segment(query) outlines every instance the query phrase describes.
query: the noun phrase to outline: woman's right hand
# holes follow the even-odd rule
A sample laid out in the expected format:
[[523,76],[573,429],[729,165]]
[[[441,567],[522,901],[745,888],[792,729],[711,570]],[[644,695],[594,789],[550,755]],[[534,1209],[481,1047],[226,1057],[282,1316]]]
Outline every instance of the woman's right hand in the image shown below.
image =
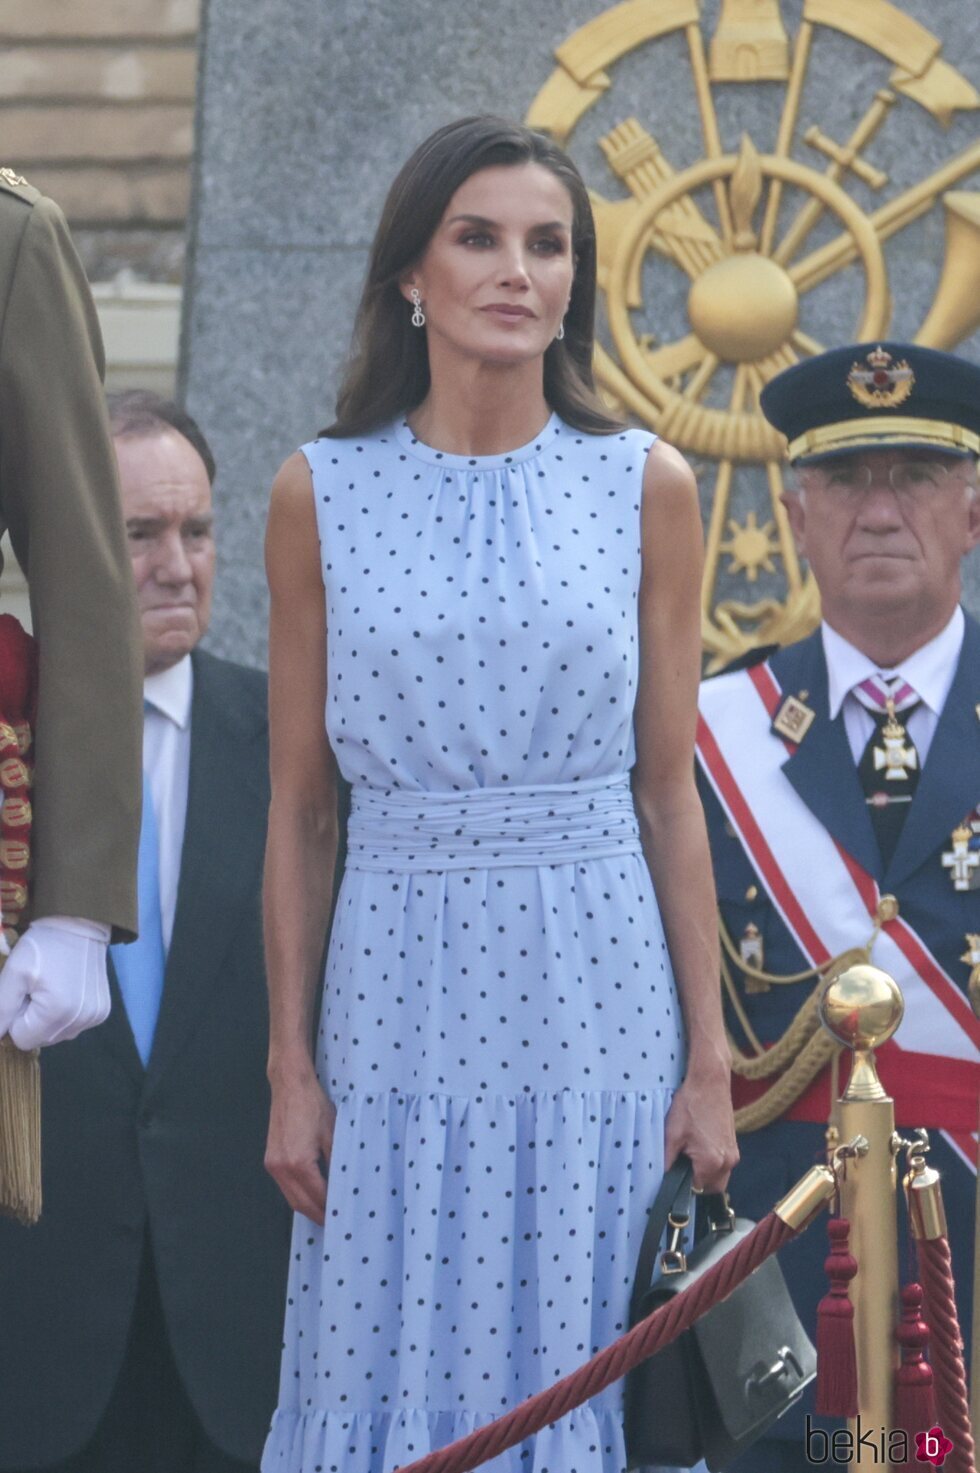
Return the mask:
[[293,1209],[321,1225],[324,1221],[328,1173],[337,1111],[323,1090],[311,1066],[305,1068],[283,1071],[272,1084],[272,1102],[265,1165]]

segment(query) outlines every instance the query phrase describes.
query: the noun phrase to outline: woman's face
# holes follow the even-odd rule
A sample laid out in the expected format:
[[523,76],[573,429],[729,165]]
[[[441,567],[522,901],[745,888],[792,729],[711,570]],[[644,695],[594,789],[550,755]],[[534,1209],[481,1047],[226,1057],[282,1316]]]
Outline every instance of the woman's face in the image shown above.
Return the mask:
[[574,270],[572,247],[573,202],[565,186],[550,170],[536,163],[489,167],[470,176],[455,192],[417,267],[400,284],[406,299],[417,286],[425,313],[430,359],[444,348],[457,355],[501,363],[519,363],[542,355],[558,332],[569,302]]

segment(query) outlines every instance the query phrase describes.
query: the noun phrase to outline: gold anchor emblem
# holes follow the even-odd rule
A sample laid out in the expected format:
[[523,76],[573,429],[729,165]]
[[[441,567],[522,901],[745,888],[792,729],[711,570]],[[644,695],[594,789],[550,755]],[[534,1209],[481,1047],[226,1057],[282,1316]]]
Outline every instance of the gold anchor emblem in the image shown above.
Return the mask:
[[971,828],[964,824],[957,827],[951,835],[952,850],[944,852],[941,857],[942,866],[949,870],[954,889],[958,891],[966,891],[971,889],[971,871],[977,871],[980,866],[980,852],[970,851]]
[[886,705],[888,720],[882,730],[883,748],[876,746],[873,750],[875,772],[883,771],[884,778],[889,781],[907,781],[909,772],[918,768],[918,755],[914,746],[905,746],[906,734],[905,728],[897,719],[893,698],[887,698]]

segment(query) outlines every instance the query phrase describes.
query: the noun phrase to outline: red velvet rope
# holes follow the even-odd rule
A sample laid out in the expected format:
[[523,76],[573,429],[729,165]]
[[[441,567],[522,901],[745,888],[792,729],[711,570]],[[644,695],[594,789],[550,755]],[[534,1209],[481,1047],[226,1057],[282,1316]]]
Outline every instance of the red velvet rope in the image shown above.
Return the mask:
[[732,1250],[692,1284],[568,1376],[531,1397],[501,1417],[448,1446],[428,1454],[403,1468],[400,1473],[468,1473],[566,1414],[594,1396],[688,1329],[692,1323],[736,1289],[761,1263],[796,1235],[796,1231],[771,1212]]
[[935,1395],[938,1423],[953,1446],[944,1463],[944,1473],[976,1473],[975,1450],[971,1427],[962,1343],[956,1308],[949,1241],[944,1238],[916,1240],[919,1276],[924,1294],[924,1311],[930,1334],[930,1357],[935,1379]]

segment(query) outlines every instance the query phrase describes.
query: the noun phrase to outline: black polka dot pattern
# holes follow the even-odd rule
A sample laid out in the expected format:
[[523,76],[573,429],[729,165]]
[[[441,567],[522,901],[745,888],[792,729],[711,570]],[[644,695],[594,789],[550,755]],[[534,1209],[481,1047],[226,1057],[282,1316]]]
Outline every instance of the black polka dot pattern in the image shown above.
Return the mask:
[[[338,1111],[325,1229],[295,1218],[280,1396],[262,1466],[269,1473],[389,1473],[489,1420],[571,1370],[623,1330],[639,1237],[662,1170],[664,1117],[683,1067],[683,1037],[665,940],[629,797],[637,659],[641,479],[650,435],[583,436],[554,417],[536,441],[503,457],[457,457],[420,445],[402,424],[359,442],[326,440],[304,447],[313,475],[328,612],[328,732],[342,770],[355,787],[350,852],[331,936],[317,1066]],[[493,1473],[620,1473],[624,1466],[620,1385],[492,1464]]]
[[465,794],[427,793],[422,801],[417,794],[389,789],[382,792],[358,783],[353,790],[347,845],[347,867],[385,872],[413,872],[548,864],[642,852],[628,772],[578,783],[539,788],[475,789]]

